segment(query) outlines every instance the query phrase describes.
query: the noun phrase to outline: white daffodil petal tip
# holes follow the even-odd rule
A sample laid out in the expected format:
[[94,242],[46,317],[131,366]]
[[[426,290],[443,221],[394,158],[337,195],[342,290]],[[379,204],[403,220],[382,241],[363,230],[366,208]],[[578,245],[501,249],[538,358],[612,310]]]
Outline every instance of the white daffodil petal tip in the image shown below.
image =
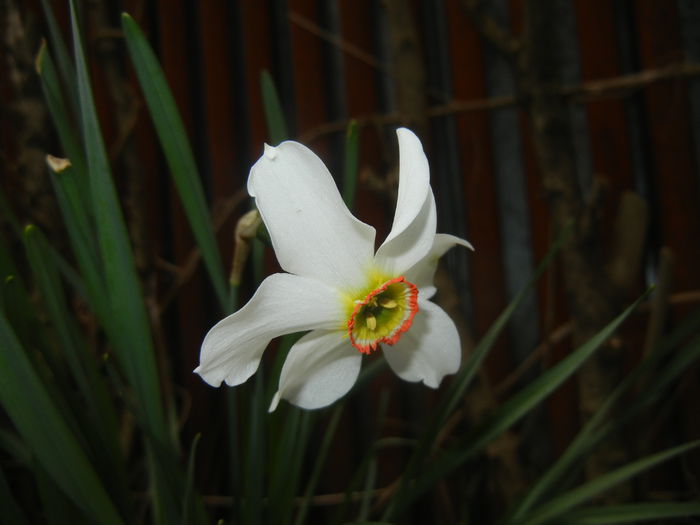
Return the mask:
[[271,160],[275,160],[277,157],[277,148],[276,148],[265,143],[264,146],[264,155],[267,159]]

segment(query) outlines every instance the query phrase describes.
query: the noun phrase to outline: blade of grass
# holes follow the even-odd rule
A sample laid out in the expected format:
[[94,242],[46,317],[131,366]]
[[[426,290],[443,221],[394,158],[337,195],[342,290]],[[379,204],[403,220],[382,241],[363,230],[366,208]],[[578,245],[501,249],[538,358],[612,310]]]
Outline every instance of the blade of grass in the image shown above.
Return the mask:
[[476,429],[473,434],[467,437],[467,441],[473,450],[481,449],[495,437],[508,428],[532,409],[563,383],[567,379],[608,339],[609,339],[627,318],[650,293],[650,289],[596,335],[556,365],[552,367],[497,409],[487,421]]
[[195,463],[197,448],[202,436],[202,433],[197,433],[192,442],[187,468],[186,481],[186,488],[183,500],[183,507],[182,514],[184,523],[190,523],[192,519],[191,512],[193,489],[193,483]]
[[[566,450],[548,470],[513,508],[506,517],[505,522],[517,523],[522,516],[549,491],[554,487],[560,487],[564,476],[576,462],[586,457],[589,452],[608,435],[635,416],[654,399],[660,397],[665,388],[670,384],[694,361],[700,358],[700,340],[695,340],[675,354],[673,360],[659,371],[660,362],[670,348],[667,342],[662,342],[659,349],[637,367],[613,392],[605,402],[577,434]],[[654,381],[637,396],[629,401],[620,420],[603,423],[612,409],[629,389],[634,385],[648,372],[654,373]],[[674,336],[665,341],[678,339]]]
[[688,443],[642,458],[613,471],[598,477],[591,481],[580,486],[573,490],[551,500],[535,510],[522,521],[522,525],[537,525],[545,523],[561,516],[573,508],[620,483],[657,465],[679,455],[696,448],[700,445],[700,440]]
[[385,512],[385,518],[393,515],[395,506],[402,500],[406,481],[412,478],[423,460],[428,457],[428,452],[443,425],[461,401],[467,389],[490,350],[507,325],[508,321],[539,278],[549,266],[556,255],[569,237],[572,227],[571,224],[562,231],[549,250],[524,289],[520,291],[517,295],[496,320],[474,349],[466,363],[456,375],[442,400],[438,405],[415,449],[402,476],[399,488],[395,493]]
[[568,513],[562,518],[567,525],[613,525],[625,523],[633,523],[646,521],[696,516],[700,515],[700,502],[665,502],[663,503],[638,503],[582,509]]
[[263,498],[265,454],[265,426],[264,415],[267,409],[264,397],[264,375],[260,369],[255,378],[254,390],[251,397],[248,434],[248,452],[245,456],[246,463],[245,468],[245,477],[246,481],[244,485],[245,497],[242,510],[243,514],[242,522],[251,525],[259,524],[264,522],[262,514],[263,510]]
[[223,311],[228,311],[228,297],[229,293],[204,192],[193,155],[182,120],[162,69],[145,36],[136,23],[128,14],[124,13],[122,17],[122,26],[131,58],[157,133],[179,195],[211,280]]
[[554,242],[524,289],[520,291],[494,323],[476,346],[468,361],[451,384],[444,401],[440,403],[438,411],[430,426],[431,431],[426,438],[432,443],[434,437],[461,400],[483,361],[494,344],[506,327],[511,317],[537,281],[541,277],[570,236],[573,226],[570,225],[562,231]]
[[78,109],[75,67],[72,62],[66,45],[49,0],[41,0],[42,7],[49,31],[49,37],[52,48],[56,54],[63,81],[68,92],[72,110],[77,114]]
[[343,403],[339,403],[333,410],[330,420],[327,425],[319,448],[317,454],[313,469],[306,487],[294,525],[302,525],[305,521],[311,499],[316,488],[321,471],[325,463],[329,448],[337,427],[343,407]]
[[358,514],[357,521],[365,521],[369,513],[372,499],[372,493],[376,480],[372,480],[371,469],[376,467],[376,456],[384,447],[379,444],[386,417],[389,400],[389,391],[385,389],[381,391],[377,408],[377,414],[375,426],[372,437],[366,441],[374,445],[367,448],[352,477],[345,487],[345,496],[342,503],[337,506],[332,518],[328,521],[329,525],[342,523],[346,520],[353,492],[363,487],[363,493]]
[[[62,92],[56,68],[47,46],[43,42],[36,59],[36,69],[41,81],[43,94],[64,152],[79,173],[83,174],[86,172],[84,155],[78,137],[75,132],[73,123],[67,111],[67,107]],[[87,189],[83,187],[83,195],[87,198],[88,193]]]
[[291,405],[281,408],[279,415],[275,412],[270,426],[272,434],[278,437],[272,460],[268,492],[270,503],[270,522],[282,524],[285,519],[289,519],[293,512],[293,492],[289,488],[289,475],[293,467],[294,457],[301,421],[301,411]]
[[68,362],[74,379],[82,395],[82,400],[88,407],[84,415],[91,429],[83,434],[92,442],[95,448],[93,458],[103,467],[99,469],[105,479],[110,492],[121,504],[120,508],[127,508],[128,494],[125,467],[120,460],[121,453],[117,439],[118,430],[116,413],[93,358],[89,355],[73,318],[62,291],[57,268],[53,263],[53,257],[46,240],[36,227],[28,226],[25,230],[24,240],[28,260],[45,305],[49,320],[56,331],[62,352]]
[[77,137],[65,111],[65,104],[60,92],[59,83],[51,57],[46,48],[42,46],[37,59],[37,66],[45,98],[65,154],[68,154],[69,164],[47,157],[47,162],[51,175],[51,180],[63,218],[74,255],[85,284],[84,297],[100,319],[104,319],[109,313],[103,310],[105,286],[101,276],[99,251],[94,224],[87,172],[84,155]]
[[61,166],[55,162],[51,161],[47,163],[51,172],[51,180],[66,227],[70,243],[82,278],[81,282],[85,286],[78,286],[74,278],[71,283],[83,297],[101,321],[109,318],[110,313],[104,298],[106,291],[106,285],[102,276],[96,236],[91,225],[87,221],[91,220],[86,209],[87,205],[85,200],[81,200],[78,188],[82,179],[86,181],[85,174],[80,174],[70,166]]
[[107,323],[105,327],[122,366],[135,392],[139,408],[142,412],[138,417],[149,431],[151,437],[165,444],[169,439],[160,397],[160,390],[147,314],[136,271],[131,247],[119,203],[98,121],[87,68],[74,0],[70,0],[70,8],[81,119],[81,126],[86,155],[93,206],[107,291],[105,311],[111,312],[103,321]]
[[123,523],[103,486],[67,424],[61,416],[49,394],[36,373],[3,313],[0,315],[0,399],[1,403],[20,434],[32,450],[41,465],[72,501],[97,523],[112,524]]
[[0,469],[0,509],[2,509],[3,519],[8,523],[19,525],[28,525],[28,520],[18,504],[12,492],[2,469]]
[[264,109],[271,145],[276,146],[283,141],[289,138],[288,130],[285,117],[279,97],[270,73],[265,69],[261,74],[261,90]]
[[[573,374],[600,345],[612,335],[641,302],[647,297],[651,290],[649,290],[591,339],[543,374],[498,408],[487,420],[466,436],[461,448],[445,455],[434,462],[420,477],[407,493],[385,514],[384,519],[393,519],[406,509],[408,503],[424,492],[436,482],[481,450],[492,440],[529,412]],[[391,502],[397,500],[396,495]]]
[[68,523],[78,525],[89,525],[89,518],[85,517],[78,507],[68,498],[64,494],[56,485],[48,474],[44,471],[40,465],[34,464],[32,469],[34,482],[36,486],[39,497],[39,505],[46,520],[45,525],[64,525]]

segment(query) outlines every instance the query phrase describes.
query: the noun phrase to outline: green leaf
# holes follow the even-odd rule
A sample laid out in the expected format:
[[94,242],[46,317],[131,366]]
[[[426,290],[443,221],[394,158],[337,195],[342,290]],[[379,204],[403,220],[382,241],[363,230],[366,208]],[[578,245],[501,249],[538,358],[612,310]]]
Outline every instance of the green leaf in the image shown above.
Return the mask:
[[194,158],[183,123],[161,67],[145,36],[136,23],[128,14],[124,13],[122,17],[122,24],[129,52],[173,179],[217,296],[224,311],[228,310],[228,289],[204,193]]
[[117,439],[119,434],[116,413],[92,355],[88,353],[84,340],[80,337],[79,332],[65,299],[51,249],[39,230],[35,227],[29,225],[25,230],[24,240],[29,262],[44,303],[49,320],[56,331],[63,357],[67,360],[74,379],[82,395],[80,399],[85,403],[87,410],[83,410],[82,405],[78,410],[79,414],[90,428],[82,434],[89,438],[94,448],[93,457],[101,466],[100,472],[105,476],[110,493],[126,506],[128,492],[124,467],[120,459],[121,453]]
[[498,318],[475,347],[467,362],[457,375],[446,395],[444,401],[440,403],[437,413],[429,425],[431,432],[425,436],[432,443],[434,437],[450,415],[461,401],[467,389],[485,358],[506,327],[510,319],[537,281],[549,266],[559,251],[569,238],[572,228],[571,224],[559,234],[549,250],[524,289],[520,291]]
[[547,371],[498,408],[487,420],[466,436],[461,447],[442,456],[430,464],[411,488],[409,494],[396,503],[394,513],[384,517],[395,517],[399,510],[404,510],[408,503],[424,492],[440,479],[472,457],[495,438],[530,411],[573,374],[594,351],[617,330],[622,323],[647,296],[651,290],[649,290],[595,336],[553,367]]
[[2,509],[2,517],[6,522],[15,525],[25,525],[29,523],[26,517],[17,502],[4,475],[2,469],[0,469],[0,509]]
[[4,314],[0,314],[0,401],[8,415],[45,470],[72,501],[97,523],[118,524],[123,523],[114,506],[75,438],[31,364],[8,322]]
[[245,498],[242,507],[242,522],[251,525],[262,523],[263,494],[264,490],[265,449],[266,425],[265,417],[267,405],[264,396],[264,374],[259,369],[254,380],[254,391],[250,403],[250,413],[247,421],[248,427],[248,453],[245,457],[245,479],[244,490]]
[[42,5],[49,32],[49,37],[52,49],[55,51],[63,80],[68,91],[72,109],[77,112],[78,109],[75,67],[72,62],[60,29],[49,0],[41,0]]
[[[536,503],[541,500],[548,491],[560,485],[565,475],[577,461],[585,459],[590,451],[607,436],[627,422],[655,399],[659,398],[663,393],[691,363],[700,358],[700,340],[695,340],[674,353],[670,363],[662,365],[663,358],[680,340],[677,334],[687,335],[686,323],[682,323],[675,332],[661,342],[658,349],[623,380],[578,433],[565,451],[538,481],[530,489],[513,508],[505,521],[515,523]],[[626,403],[625,410],[615,420],[604,422],[623,395],[642,378],[647,374],[653,374],[653,381],[647,381],[648,385],[637,395]],[[692,325],[698,324],[694,319],[690,319]]]
[[572,229],[570,225],[562,231],[549,250],[524,289],[520,291],[489,329],[476,346],[466,362],[454,378],[443,398],[436,408],[404,472],[399,488],[395,493],[385,511],[384,518],[393,517],[396,507],[403,507],[405,483],[414,476],[420,464],[429,454],[429,450],[442,427],[461,401],[482,363],[497,340],[506,327],[511,317],[528,294],[535,283],[549,266],[556,255],[569,237]]
[[587,501],[599,494],[630,478],[674,457],[700,446],[700,440],[698,440],[645,457],[606,474],[600,476],[562,495],[552,499],[535,510],[519,523],[523,525],[539,525],[550,521],[561,516],[574,507]]
[[650,289],[601,331],[556,365],[544,373],[501,406],[471,435],[466,440],[474,450],[481,449],[531,410],[563,383],[567,379],[608,339],[613,335],[624,321],[650,293]]
[[288,139],[289,135],[285,117],[279,97],[270,73],[266,70],[261,73],[261,87],[262,97],[271,145],[276,146],[283,141]]
[[73,166],[59,168],[55,162],[48,162],[51,173],[51,180],[66,227],[71,246],[82,278],[82,286],[76,288],[90,306],[100,320],[109,319],[110,309],[106,294],[106,285],[103,278],[96,234],[91,223],[89,200],[80,195],[82,186],[86,186],[87,174],[78,172]]
[[[75,132],[72,121],[67,111],[67,107],[62,92],[60,82],[53,60],[46,46],[42,44],[37,57],[36,66],[41,81],[43,94],[49,110],[60,141],[64,151],[64,155],[68,157],[78,172],[82,174],[86,173],[85,162],[85,157],[81,147],[79,139]],[[83,188],[83,193],[86,198],[89,192]]]
[[106,286],[108,313],[102,320],[116,354],[136,394],[139,419],[147,428],[151,437],[165,444],[169,439],[160,398],[160,391],[147,313],[136,271],[132,251],[113,180],[95,108],[75,7],[75,1],[71,0],[70,6],[81,120],[81,126],[86,156],[93,207]]
[[342,404],[338,404],[334,409],[323,435],[322,441],[317,453],[313,469],[311,474],[295,521],[295,525],[303,525],[305,521],[311,499],[313,495],[320,476],[321,471],[325,463],[329,448],[332,440],[335,434],[343,406]]
[[581,509],[568,513],[561,518],[566,525],[613,525],[627,523],[696,516],[700,515],[700,502],[665,502],[663,503],[638,503]]

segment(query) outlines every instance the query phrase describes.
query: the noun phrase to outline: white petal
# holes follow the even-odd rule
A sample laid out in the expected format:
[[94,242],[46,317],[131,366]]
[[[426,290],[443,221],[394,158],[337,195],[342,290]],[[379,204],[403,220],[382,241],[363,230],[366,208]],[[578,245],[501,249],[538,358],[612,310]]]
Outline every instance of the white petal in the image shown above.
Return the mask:
[[467,241],[458,237],[448,234],[436,234],[433,243],[432,247],[428,255],[403,274],[407,280],[416,285],[420,291],[420,297],[423,299],[428,299],[436,293],[436,289],[433,283],[435,273],[439,259],[451,248],[458,245],[474,250],[473,246]]
[[397,236],[410,225],[418,214],[426,199],[430,188],[428,161],[423,150],[421,142],[413,132],[405,128],[401,128],[396,130],[399,146],[399,184],[396,209],[391,231],[384,242],[389,241]]
[[404,271],[419,261],[429,250],[432,244],[436,226],[436,218],[434,198],[430,186],[428,162],[419,139],[409,130],[403,128],[396,130],[399,143],[399,185],[396,209],[391,231],[377,252],[377,261],[380,267],[391,273]]
[[312,409],[324,407],[334,402],[348,392],[354,384],[360,371],[362,354],[353,347],[340,331],[317,330],[303,336],[290,350],[281,372],[278,392],[271,403],[270,412],[275,409],[280,398],[285,399],[301,408]]
[[390,275],[398,275],[402,274],[419,262],[430,252],[436,232],[436,215],[435,202],[432,190],[429,190],[428,195],[420,211],[411,224],[398,235],[389,241],[385,241],[379,248],[375,256],[375,264]]
[[445,375],[455,373],[459,368],[461,360],[461,350],[458,332],[453,322],[445,312],[437,305],[429,301],[419,301],[419,309],[410,328],[394,346],[383,345],[383,352],[390,366],[399,377],[407,381],[414,382],[422,381],[426,385],[436,389]]
[[294,274],[315,278],[336,287],[352,287],[364,284],[365,273],[373,257],[375,232],[374,228],[356,219],[344,204],[332,177],[323,163],[312,151],[299,143],[288,141],[275,148],[267,146],[263,155],[252,168],[248,182],[248,191],[255,198],[257,206],[270,234],[273,246],[278,260],[283,269]]
[[289,274],[272,274],[265,279],[249,302],[240,310],[217,323],[207,334],[202,344],[199,367],[195,370],[208,384],[219,387],[222,381],[232,386],[243,383],[256,371],[263,351],[273,338],[284,334],[320,328],[334,328],[343,324],[344,316],[342,303],[336,290],[316,280]]

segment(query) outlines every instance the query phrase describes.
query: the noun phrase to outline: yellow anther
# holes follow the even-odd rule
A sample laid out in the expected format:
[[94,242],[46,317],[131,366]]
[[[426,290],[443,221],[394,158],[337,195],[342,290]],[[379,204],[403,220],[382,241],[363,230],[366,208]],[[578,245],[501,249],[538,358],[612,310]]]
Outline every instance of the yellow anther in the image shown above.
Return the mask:
[[365,319],[365,321],[366,325],[369,330],[375,330],[377,324],[376,319],[376,317],[370,314],[368,314]]
[[380,298],[378,302],[380,306],[387,309],[391,309],[396,308],[398,304],[397,301],[388,297],[383,297],[385,298]]

